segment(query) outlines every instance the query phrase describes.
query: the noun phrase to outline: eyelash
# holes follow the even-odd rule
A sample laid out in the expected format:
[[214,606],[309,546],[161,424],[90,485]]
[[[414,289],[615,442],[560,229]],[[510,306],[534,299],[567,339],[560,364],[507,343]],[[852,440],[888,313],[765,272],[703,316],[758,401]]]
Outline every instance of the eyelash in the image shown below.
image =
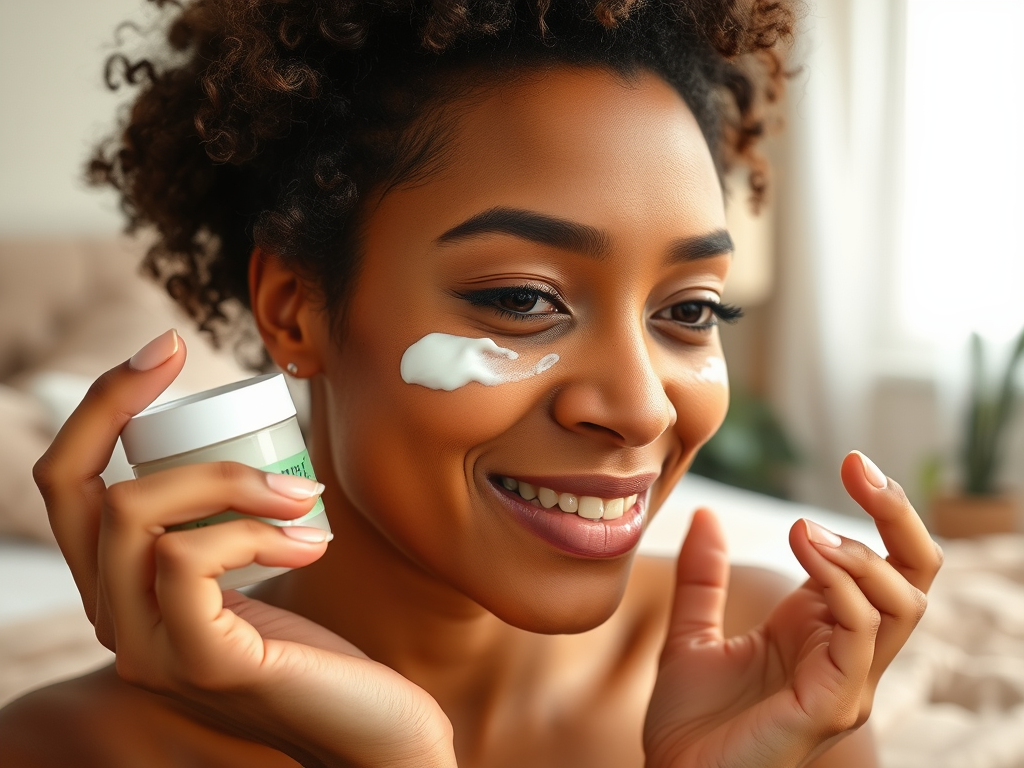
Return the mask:
[[[457,293],[458,296],[475,306],[487,307],[495,312],[501,317],[516,320],[528,320],[532,318],[553,314],[561,314],[565,312],[564,304],[558,294],[536,286],[526,285],[507,286]],[[518,294],[528,294],[544,300],[554,306],[558,312],[534,314],[515,312],[502,307],[498,303],[501,299],[514,296]]]
[[[534,286],[526,284],[522,285],[497,287],[466,292],[457,292],[458,296],[473,305],[490,308],[500,316],[504,318],[521,321],[544,315],[555,314],[551,313],[532,314],[515,312],[502,307],[498,303],[501,299],[520,294],[528,294],[549,302],[560,313],[564,312],[564,305],[559,294]],[[691,330],[706,331],[718,325],[719,321],[731,324],[736,322],[743,317],[744,312],[741,307],[707,300],[691,300],[677,303],[690,304],[710,309],[717,319],[713,322],[686,326]]]
[[731,324],[738,322],[744,316],[744,310],[739,306],[704,300],[689,300],[677,304],[692,304],[710,309],[717,319],[712,322],[686,326],[693,330],[704,331],[709,330],[719,324],[719,321]]

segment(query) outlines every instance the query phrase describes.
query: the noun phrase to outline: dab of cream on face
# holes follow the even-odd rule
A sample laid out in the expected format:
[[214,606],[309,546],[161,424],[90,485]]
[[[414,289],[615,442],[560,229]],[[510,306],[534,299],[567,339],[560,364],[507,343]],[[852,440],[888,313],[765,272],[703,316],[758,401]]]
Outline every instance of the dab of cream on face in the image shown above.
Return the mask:
[[708,357],[704,367],[698,371],[698,376],[705,381],[728,386],[728,378],[726,365],[724,359],[717,357]]
[[518,352],[498,346],[491,338],[471,338],[432,332],[410,346],[403,355],[400,368],[402,379],[409,384],[417,384],[431,389],[452,391],[472,382],[493,386],[532,377],[549,369],[559,360],[559,356],[553,353],[546,355],[537,363],[528,365],[520,362]]

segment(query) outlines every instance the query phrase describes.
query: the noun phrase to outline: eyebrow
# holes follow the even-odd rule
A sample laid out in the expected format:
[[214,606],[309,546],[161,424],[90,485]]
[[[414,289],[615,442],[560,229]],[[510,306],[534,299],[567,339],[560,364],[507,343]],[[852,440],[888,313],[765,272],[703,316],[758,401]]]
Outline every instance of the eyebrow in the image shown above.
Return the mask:
[[527,210],[503,207],[496,207],[475,215],[436,238],[439,244],[446,243],[491,233],[507,234],[544,245],[576,252],[596,258],[603,258],[608,251],[608,240],[604,233],[591,226]]
[[[439,245],[488,234],[506,234],[544,245],[575,252],[598,259],[604,258],[610,250],[608,236],[595,227],[533,211],[506,207],[496,207],[475,215],[443,233],[435,240]],[[704,259],[732,252],[734,248],[729,232],[717,230],[708,234],[676,240],[670,245],[668,261],[674,262]]]
[[686,238],[679,239],[673,242],[669,249],[669,263],[699,260],[734,253],[734,245],[730,235],[726,230],[717,230],[707,234]]

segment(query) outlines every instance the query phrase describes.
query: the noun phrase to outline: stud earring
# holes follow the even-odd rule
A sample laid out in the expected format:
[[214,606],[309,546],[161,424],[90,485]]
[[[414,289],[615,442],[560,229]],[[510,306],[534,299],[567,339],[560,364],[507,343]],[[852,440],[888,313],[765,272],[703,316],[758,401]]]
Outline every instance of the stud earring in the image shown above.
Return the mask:
[[289,362],[286,367],[288,373],[293,376],[298,376],[298,366],[293,362]]

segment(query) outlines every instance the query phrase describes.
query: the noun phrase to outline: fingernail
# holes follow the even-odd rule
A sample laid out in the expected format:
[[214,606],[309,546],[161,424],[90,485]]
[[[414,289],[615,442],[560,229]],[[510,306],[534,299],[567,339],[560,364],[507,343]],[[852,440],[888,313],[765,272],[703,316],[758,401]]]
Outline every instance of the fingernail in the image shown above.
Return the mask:
[[299,500],[307,500],[321,494],[325,488],[322,483],[299,476],[274,473],[265,473],[267,485],[275,492],[290,499]]
[[151,370],[159,366],[175,354],[178,349],[178,336],[175,329],[171,329],[152,340],[132,356],[129,361],[129,367],[136,371],[142,372]]
[[804,519],[805,526],[808,538],[812,542],[821,545],[833,548],[839,547],[842,543],[842,539],[834,533],[820,525],[808,519]]
[[880,490],[887,488],[887,478],[875,464],[866,456],[859,451],[854,451],[860,459],[864,476],[871,485]]
[[283,526],[279,528],[285,535],[293,539],[306,543],[322,543],[331,541],[334,537],[331,532],[321,529],[312,527],[292,526]]

